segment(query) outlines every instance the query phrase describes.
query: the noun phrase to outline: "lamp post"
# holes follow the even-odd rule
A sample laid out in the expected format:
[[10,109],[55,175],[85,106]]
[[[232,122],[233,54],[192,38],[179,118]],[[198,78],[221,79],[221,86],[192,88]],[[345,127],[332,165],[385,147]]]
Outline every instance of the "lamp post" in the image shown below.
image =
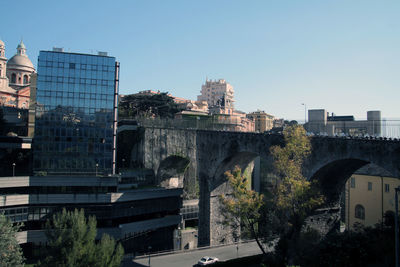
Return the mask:
[[304,119],[305,117],[304,125],[306,122],[306,114],[307,108],[305,103],[300,104],[303,105],[304,105]]
[[97,176],[98,170],[98,166],[99,166],[97,162],[96,164],[96,170],[95,174],[96,172],[96,178]]
[[398,192],[400,191],[400,187],[396,187],[398,188],[395,188],[395,267],[399,267],[399,248],[398,223]]
[[13,178],[15,175],[15,169],[16,163],[12,163],[13,169]]
[[150,246],[148,246],[149,256],[148,262],[148,266],[150,267],[150,261],[151,257],[150,250],[153,248]]

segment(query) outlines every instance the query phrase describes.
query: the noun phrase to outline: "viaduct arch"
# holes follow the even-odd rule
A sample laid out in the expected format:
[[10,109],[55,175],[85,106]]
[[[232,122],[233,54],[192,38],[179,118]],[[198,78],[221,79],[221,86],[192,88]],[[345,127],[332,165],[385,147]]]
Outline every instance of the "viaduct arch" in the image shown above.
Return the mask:
[[[221,242],[230,242],[226,238],[226,232],[220,223],[218,195],[229,191],[224,174],[228,170],[232,170],[235,165],[243,167],[260,157],[266,165],[266,170],[272,167],[272,157],[269,152],[270,147],[276,145],[283,145],[283,139],[282,135],[267,134],[177,129],[150,127],[144,129],[140,144],[141,148],[140,159],[144,167],[157,171],[164,160],[173,155],[179,156],[181,161],[187,158],[187,168],[184,174],[183,184],[193,183],[195,179],[199,181],[200,188],[199,197],[199,246],[219,244]],[[313,137],[311,141],[312,145],[312,153],[305,163],[304,170],[305,176],[309,179],[319,179],[322,189],[330,204],[336,204],[340,193],[346,181],[356,170],[369,163],[377,165],[385,169],[395,177],[400,178],[400,140],[380,140],[321,137]],[[258,187],[257,181],[253,185],[254,189]]]

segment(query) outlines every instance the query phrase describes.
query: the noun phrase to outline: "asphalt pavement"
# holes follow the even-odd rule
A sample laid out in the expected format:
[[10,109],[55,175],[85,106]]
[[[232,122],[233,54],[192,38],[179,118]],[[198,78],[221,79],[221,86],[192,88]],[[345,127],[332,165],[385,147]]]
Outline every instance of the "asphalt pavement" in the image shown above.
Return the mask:
[[197,264],[198,260],[204,256],[217,257],[221,261],[229,260],[234,258],[261,254],[260,250],[255,241],[251,242],[238,244],[238,250],[236,245],[231,245],[208,248],[184,251],[171,254],[161,255],[150,255],[150,266],[149,263],[149,257],[141,257],[133,259],[126,259],[124,262],[123,267],[142,267],[146,266],[157,267],[192,267]]

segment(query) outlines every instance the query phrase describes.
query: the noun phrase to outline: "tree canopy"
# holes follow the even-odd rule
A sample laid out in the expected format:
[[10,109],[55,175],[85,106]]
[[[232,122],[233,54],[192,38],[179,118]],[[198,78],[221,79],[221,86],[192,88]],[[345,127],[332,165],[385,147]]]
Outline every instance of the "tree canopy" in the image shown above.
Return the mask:
[[134,94],[125,96],[119,104],[119,113],[121,117],[152,117],[169,118],[173,118],[175,113],[182,111],[175,102],[173,98],[166,92],[159,93],[150,95],[144,94]]
[[302,173],[302,168],[304,160],[311,154],[311,144],[303,127],[298,125],[286,127],[283,133],[285,142],[285,147],[275,146],[271,147],[271,153],[274,158],[274,166],[276,174],[281,178],[281,183],[278,185],[276,197],[276,203],[278,208],[285,210],[289,217],[299,216],[302,218],[308,214],[313,209],[323,203],[323,196],[316,190],[317,188],[312,186],[312,183],[305,178]]
[[309,181],[305,178],[302,172],[302,167],[305,160],[311,153],[311,144],[302,125],[293,125],[285,128],[283,133],[285,142],[284,147],[278,146],[271,147],[271,153],[274,159],[274,167],[276,175],[280,178],[280,182],[277,186],[276,191],[273,195],[273,201],[276,206],[276,214],[280,223],[280,240],[281,246],[284,242],[282,253],[285,261],[293,259],[296,253],[294,246],[299,238],[302,227],[307,216],[315,209],[324,203],[324,198],[316,184]]
[[95,217],[91,216],[86,220],[83,209],[79,210],[69,211],[64,210],[54,215],[52,219],[46,222],[46,234],[48,241],[47,257],[37,265],[43,267],[57,266],[66,267],[78,266],[113,267],[120,266],[124,251],[121,244],[116,244],[115,240],[104,233],[100,242],[96,244],[95,239],[97,233],[96,226],[96,221]]
[[228,196],[223,195],[219,196],[222,206],[222,213],[226,223],[234,229],[236,228],[248,230],[256,240],[264,255],[266,255],[265,244],[269,245],[279,234],[280,238],[278,248],[279,254],[277,258],[282,264],[287,263],[296,257],[295,245],[299,239],[302,227],[306,218],[312,211],[323,203],[324,198],[320,193],[317,186],[305,178],[302,172],[302,165],[311,152],[311,144],[303,127],[299,125],[294,124],[285,128],[283,132],[284,138],[284,145],[271,147],[270,151],[274,161],[274,171],[279,180],[278,184],[268,198],[248,188],[248,182],[243,176],[239,166],[231,172],[225,172],[226,176],[232,189],[232,193]]
[[24,258],[22,254],[22,251],[18,243],[16,238],[16,234],[18,231],[21,225],[14,225],[4,214],[0,213],[0,266],[6,267],[23,266]]

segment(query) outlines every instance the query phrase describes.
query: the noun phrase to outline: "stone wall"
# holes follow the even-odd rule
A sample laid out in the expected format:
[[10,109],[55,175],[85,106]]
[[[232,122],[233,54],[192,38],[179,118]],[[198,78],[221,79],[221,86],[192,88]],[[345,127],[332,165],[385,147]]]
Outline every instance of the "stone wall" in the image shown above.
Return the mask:
[[144,137],[141,144],[143,148],[143,156],[142,161],[144,167],[154,169],[157,178],[161,176],[160,169],[161,163],[169,157],[174,156],[185,158],[189,160],[189,164],[184,173],[183,181],[185,194],[186,198],[199,198],[196,195],[197,171],[197,150],[196,146],[197,136],[195,130],[185,130],[162,128],[145,128]]
[[[283,145],[283,139],[281,135],[231,132],[174,129],[149,127],[145,128],[140,150],[143,154],[142,162],[143,166],[158,172],[162,161],[173,155],[179,156],[190,160],[189,166],[184,175],[184,183],[185,191],[189,192],[198,180],[200,189],[199,204],[199,246],[219,244],[230,231],[222,227],[219,207],[218,194],[229,192],[223,172],[233,169],[236,164],[243,168],[259,156],[269,169],[272,165],[272,158],[269,152],[270,147],[274,145]],[[331,204],[337,201],[345,182],[357,169],[369,163],[373,163],[382,167],[391,172],[393,177],[400,177],[400,142],[388,140],[374,140],[314,137],[312,141],[312,154],[307,160],[304,169],[304,175],[309,179],[317,179],[320,183],[324,193]],[[331,219],[328,215],[326,222]],[[261,168],[264,172],[266,168]]]

